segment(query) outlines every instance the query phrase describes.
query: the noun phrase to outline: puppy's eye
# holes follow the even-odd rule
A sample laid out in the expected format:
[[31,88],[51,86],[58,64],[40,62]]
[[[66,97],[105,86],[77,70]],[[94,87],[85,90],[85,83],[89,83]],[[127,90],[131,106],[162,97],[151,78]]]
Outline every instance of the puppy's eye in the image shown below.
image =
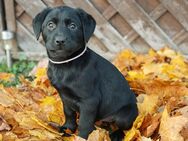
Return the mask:
[[54,22],[50,21],[49,23],[48,21],[47,28],[50,30],[54,30],[56,28],[56,24]]
[[72,30],[75,30],[77,28],[76,24],[72,23],[68,25],[68,28]]

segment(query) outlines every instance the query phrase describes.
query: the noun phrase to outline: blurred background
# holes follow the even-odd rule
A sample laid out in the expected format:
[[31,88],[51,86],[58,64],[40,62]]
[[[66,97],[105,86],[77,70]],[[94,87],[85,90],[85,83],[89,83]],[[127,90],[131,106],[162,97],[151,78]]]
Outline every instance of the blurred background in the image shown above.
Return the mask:
[[80,7],[92,15],[96,19],[97,25],[95,32],[89,43],[89,47],[104,57],[109,60],[113,60],[117,53],[126,48],[130,49],[136,52],[145,53],[151,48],[157,50],[163,48],[164,46],[168,46],[173,49],[181,52],[185,55],[188,55],[188,0],[0,0],[0,9],[1,13],[0,24],[0,30],[1,34],[0,39],[0,60],[8,59],[7,60],[10,66],[11,62],[10,58],[17,59],[21,58],[38,61],[46,56],[45,50],[41,37],[38,42],[35,38],[32,27],[32,20],[35,16],[38,13],[47,7],[52,7],[66,5],[73,7]]

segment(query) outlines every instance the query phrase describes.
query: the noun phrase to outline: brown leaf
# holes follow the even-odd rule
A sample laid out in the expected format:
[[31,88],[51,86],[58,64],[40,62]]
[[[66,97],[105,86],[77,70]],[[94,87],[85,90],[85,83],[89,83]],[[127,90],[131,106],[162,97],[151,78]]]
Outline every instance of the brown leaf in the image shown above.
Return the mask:
[[110,141],[109,135],[107,131],[103,129],[98,128],[98,129],[93,131],[89,136],[87,141]]
[[8,131],[12,129],[11,128],[8,124],[3,118],[3,117],[0,116],[0,131],[4,131],[4,130]]
[[13,133],[17,135],[18,138],[22,138],[29,137],[30,136],[29,131],[23,128],[18,126],[19,127],[14,128],[12,131]]
[[24,112],[19,112],[15,113],[14,117],[17,122],[18,122],[21,127],[22,125],[22,128],[28,129],[41,128],[41,126],[36,123],[32,118],[33,117],[34,117],[36,113],[29,111],[22,111]]
[[145,116],[144,120],[141,127],[140,126],[140,130],[141,134],[145,136],[146,137],[150,137],[152,134],[153,136],[153,134],[159,126],[160,122],[160,119],[161,115],[159,114],[152,116],[148,114],[149,115]]
[[5,132],[7,133],[3,134],[3,141],[16,141],[14,140],[18,139],[16,135],[12,132]]
[[61,140],[61,136],[57,135],[58,134],[54,134],[46,130],[40,129],[35,129],[33,130],[29,130],[29,132],[31,136],[35,136],[38,140],[43,140],[45,141],[50,140],[48,141],[52,140],[56,140],[54,139]]
[[6,93],[6,92],[1,89],[0,92],[0,104],[4,106],[4,107],[8,107],[13,105],[15,100],[12,98],[14,97],[12,97]]
[[184,138],[181,136],[180,131],[184,128],[182,127],[188,126],[188,118],[184,117],[185,116],[170,117],[168,112],[166,107],[165,110],[164,110],[162,115],[160,127],[159,132],[161,137],[161,141],[184,141]]
[[186,141],[188,140],[188,127],[184,127],[180,132],[181,136],[185,139],[183,140]]

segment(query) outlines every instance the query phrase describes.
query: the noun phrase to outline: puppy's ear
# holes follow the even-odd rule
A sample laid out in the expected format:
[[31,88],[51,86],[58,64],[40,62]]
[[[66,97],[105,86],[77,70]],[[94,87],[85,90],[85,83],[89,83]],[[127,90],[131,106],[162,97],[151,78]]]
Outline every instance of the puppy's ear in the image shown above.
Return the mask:
[[42,30],[42,25],[44,20],[47,15],[51,10],[51,8],[47,8],[43,10],[43,11],[36,15],[32,22],[33,29],[36,37],[37,39],[37,41],[40,36],[40,34]]
[[84,37],[85,42],[87,43],[89,39],[92,35],[94,31],[96,24],[96,22],[92,16],[87,13],[83,10],[78,8],[79,9],[76,9],[78,13],[81,20],[83,29]]

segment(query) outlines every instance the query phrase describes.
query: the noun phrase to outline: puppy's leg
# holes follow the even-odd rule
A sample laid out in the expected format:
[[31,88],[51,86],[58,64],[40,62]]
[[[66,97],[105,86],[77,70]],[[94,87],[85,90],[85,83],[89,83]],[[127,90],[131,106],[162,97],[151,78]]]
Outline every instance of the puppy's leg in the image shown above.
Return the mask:
[[132,104],[125,106],[120,109],[114,116],[115,117],[115,121],[117,125],[119,128],[120,129],[110,135],[112,141],[121,141],[123,138],[124,137],[123,130],[127,130],[131,128],[132,125],[138,114],[138,112],[137,105],[135,104]]
[[78,127],[78,136],[83,137],[81,138],[87,139],[89,134],[95,129],[94,125],[96,117],[97,111],[97,104],[88,103],[83,105],[80,108],[80,115]]
[[71,109],[68,105],[67,103],[66,105],[65,101],[63,105],[64,105],[65,122],[65,124],[64,125],[60,127],[60,132],[64,132],[65,129],[69,129],[73,132],[75,132],[77,126],[76,121],[76,112]]
[[131,105],[127,105],[121,108],[115,115],[115,121],[117,125],[120,129],[125,130],[130,129],[132,125],[138,114],[138,112],[137,105],[135,104],[129,104]]

